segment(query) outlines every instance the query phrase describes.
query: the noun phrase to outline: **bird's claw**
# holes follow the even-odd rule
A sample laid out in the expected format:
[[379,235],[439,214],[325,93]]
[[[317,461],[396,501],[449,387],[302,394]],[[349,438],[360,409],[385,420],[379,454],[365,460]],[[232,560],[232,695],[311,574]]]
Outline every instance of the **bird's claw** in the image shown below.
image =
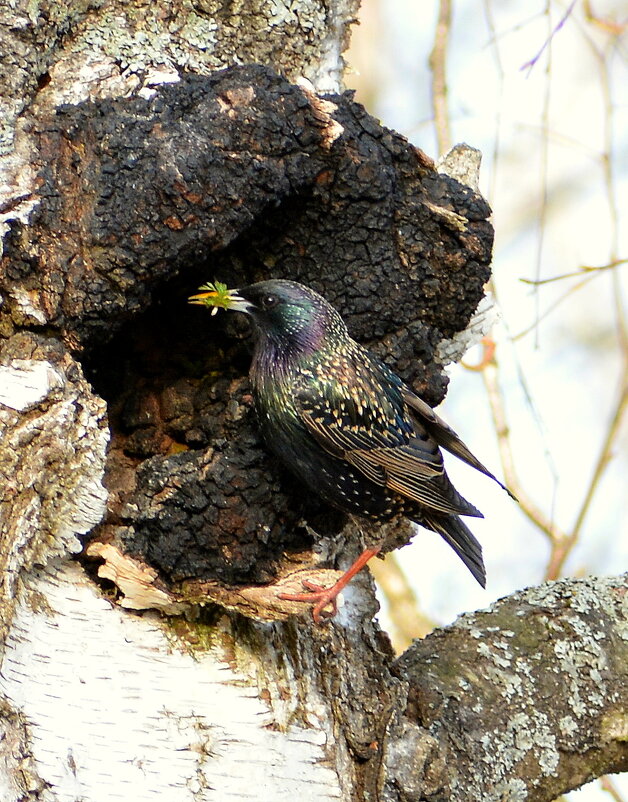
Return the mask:
[[[330,588],[325,588],[315,583],[308,580],[302,580],[302,586],[311,592],[305,593],[279,593],[278,598],[284,600],[290,601],[315,603],[312,609],[312,616],[315,623],[320,624],[322,619],[331,619],[337,614],[337,600],[338,590],[334,585]],[[325,610],[330,606],[331,610]]]

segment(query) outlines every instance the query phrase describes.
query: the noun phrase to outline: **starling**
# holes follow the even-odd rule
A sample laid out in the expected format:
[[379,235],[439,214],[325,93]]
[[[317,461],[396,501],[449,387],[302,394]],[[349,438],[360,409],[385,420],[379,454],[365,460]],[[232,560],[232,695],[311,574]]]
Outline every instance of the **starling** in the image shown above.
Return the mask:
[[[240,311],[252,316],[256,341],[250,372],[257,413],[265,443],[307,487],[340,510],[383,523],[401,514],[444,538],[482,586],[486,585],[481,546],[459,516],[484,517],[455,490],[445,471],[441,447],[496,481],[495,477],[470,451],[453,430],[383,362],[351,338],[340,315],[321,295],[301,284],[285,280],[268,280],[233,291],[218,283],[199,288],[206,291],[189,298],[191,303]],[[335,614],[337,594],[382,546],[366,549],[336,584],[327,589],[307,583],[308,593],[280,595],[286,599],[312,602],[314,621]]]

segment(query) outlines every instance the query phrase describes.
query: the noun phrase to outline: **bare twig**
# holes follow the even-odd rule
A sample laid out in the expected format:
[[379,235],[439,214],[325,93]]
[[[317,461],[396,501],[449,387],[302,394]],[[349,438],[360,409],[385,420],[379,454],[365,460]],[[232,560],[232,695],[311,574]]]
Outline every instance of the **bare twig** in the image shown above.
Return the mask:
[[[533,331],[538,330],[539,324],[553,312],[561,304],[574,293],[588,284],[597,274],[590,272],[585,275],[580,282],[573,285],[548,306],[542,313],[537,313],[533,322],[527,327],[516,334],[512,335],[513,341],[517,341]],[[537,286],[542,285],[544,281],[538,278],[527,282]]]
[[494,361],[496,346],[494,340],[490,337],[483,337],[480,344],[483,346],[483,355],[481,359],[478,363],[474,364],[469,363],[464,360],[460,360],[460,364],[466,369],[473,372],[482,372],[490,363]]
[[[616,201],[612,133],[613,110],[607,60],[602,52],[597,54],[601,63],[605,108],[605,144],[601,159],[612,233],[608,263],[596,266],[584,265],[573,271],[547,278],[541,278],[541,266],[544,247],[544,231],[547,225],[551,81],[551,41],[572,13],[576,4],[572,1],[557,24],[552,24],[550,4],[548,0],[544,9],[548,25],[547,40],[537,55],[524,67],[531,68],[537,63],[542,53],[547,53],[547,81],[541,116],[543,135],[540,156],[541,165],[536,277],[522,280],[536,288],[559,281],[574,279],[572,286],[543,312],[539,311],[540,295],[536,295],[535,324],[517,336],[522,336],[532,329],[538,330],[539,323],[572,293],[586,286],[594,277],[611,274],[614,288],[616,330],[624,365],[618,393],[589,483],[584,493],[572,528],[564,531],[526,492],[517,473],[510,437],[494,342],[489,337],[483,341],[484,353],[478,364],[466,364],[467,369],[482,372],[487,391],[498,442],[504,477],[508,485],[518,497],[523,514],[549,539],[551,550],[546,571],[546,578],[557,578],[563,569],[565,561],[578,541],[593,500],[597,493],[606,468],[612,457],[614,445],[628,405],[628,328],[619,287],[619,267],[628,264],[628,259],[618,257],[619,214]],[[451,143],[450,124],[447,101],[446,59],[451,24],[452,0],[441,0],[430,64],[432,71],[432,97],[436,134],[440,152],[446,151]],[[375,567],[382,576],[381,585],[391,601],[391,611],[398,610],[407,601],[409,610],[414,606],[415,600],[398,566],[391,563],[389,568]],[[401,620],[394,624],[398,632],[396,638],[400,644],[416,633],[404,633],[407,624]],[[487,5],[487,19],[493,42],[497,39],[490,10]],[[585,3],[585,17],[592,18],[590,3]],[[620,29],[616,26],[608,31],[616,37]]]
[[568,536],[561,531],[554,521],[547,517],[528,495],[520,481],[516,470],[505,410],[505,405],[502,391],[499,383],[497,362],[494,357],[491,362],[486,365],[482,373],[487,393],[497,439],[502,468],[506,484],[518,499],[522,512],[548,537],[552,545]]
[[602,447],[575,523],[570,532],[564,531],[535,504],[524,489],[517,474],[510,440],[503,395],[499,384],[497,364],[495,358],[486,363],[482,372],[487,392],[497,438],[503,473],[507,485],[518,498],[522,512],[548,537],[551,545],[551,552],[545,576],[546,579],[555,579],[559,577],[565,561],[578,540],[585,518],[611,456],[613,446],[628,404],[628,362],[625,366],[622,375],[619,394]]
[[[541,314],[538,307],[540,298],[537,293],[535,321],[530,327],[513,339],[523,336],[531,330],[538,330],[539,323],[574,292],[588,285],[589,281],[610,271],[614,289],[616,330],[623,361],[623,366],[618,394],[589,483],[585,491],[571,531],[564,531],[536,505],[523,488],[516,471],[505,410],[505,404],[499,380],[499,367],[495,358],[494,345],[489,339],[484,342],[484,356],[478,365],[467,365],[470,369],[481,370],[484,378],[498,441],[504,476],[508,485],[519,498],[522,511],[549,539],[551,550],[546,573],[546,578],[558,578],[565,562],[579,538],[587,515],[613,452],[613,448],[628,404],[628,328],[619,285],[619,267],[628,262],[618,256],[618,235],[619,219],[616,201],[612,133],[613,108],[607,60],[602,54],[597,53],[602,65],[602,81],[605,105],[605,145],[601,160],[612,232],[608,263],[600,266],[581,266],[578,270],[546,279],[540,277],[543,248],[543,233],[546,227],[549,118],[550,104],[550,79],[551,51],[547,63],[547,86],[542,109],[543,147],[541,154],[541,193],[536,266],[536,278],[525,281],[535,287],[570,278],[580,279],[555,301]],[[575,2],[571,2],[557,26],[552,27],[549,1],[544,10],[550,29],[547,40],[535,58],[525,66],[532,67],[546,49],[551,49],[551,39],[562,27],[574,8]],[[610,33],[616,36],[617,32],[614,28]]]
[[452,142],[447,98],[448,92],[447,86],[446,67],[448,44],[451,24],[451,0],[440,0],[438,18],[435,31],[434,44],[429,59],[429,64],[432,74],[432,101],[435,129],[439,154],[443,154],[451,148]]
[[502,117],[505,88],[505,75],[499,47],[499,41],[490,0],[484,0],[484,11],[486,23],[489,32],[495,72],[498,84],[497,102],[495,107],[494,138],[488,197],[494,197],[501,155]]
[[628,264],[628,259],[616,259],[604,265],[597,266],[581,265],[577,270],[557,276],[541,280],[522,278],[519,279],[522,283],[539,286],[575,277],[581,277],[584,273],[603,272],[624,265]]
[[609,794],[615,802],[626,802],[625,797],[621,794],[612,780],[607,774],[599,779],[601,789]]
[[[604,182],[611,228],[610,245],[610,262],[617,262],[619,258],[619,215],[617,202],[614,169],[614,157],[613,127],[614,107],[607,59],[602,55],[600,59],[601,79],[605,111],[604,118],[604,151],[602,160],[604,176]],[[618,271],[614,270],[611,275],[613,285],[618,339],[624,358],[628,360],[628,329],[620,284]]]
[[546,573],[546,579],[555,579],[559,577],[566,558],[577,541],[585,519],[599,484],[601,478],[612,456],[612,449],[618,432],[628,405],[628,363],[625,364],[621,377],[619,394],[608,428],[607,432],[588,487],[574,525],[568,537],[558,539],[553,546],[552,551]]
[[572,0],[565,13],[563,16],[552,30],[544,43],[536,55],[529,61],[522,65],[521,70],[528,70],[528,72],[534,67],[543,53],[550,45],[552,40],[564,25],[571,14],[576,3],[576,0]]
[[600,453],[593,473],[592,478],[572,531],[572,536],[577,537],[580,531],[599,481],[611,457],[612,448],[628,404],[628,361],[624,366],[620,380],[620,388],[618,397]]
[[610,34],[614,37],[620,37],[626,30],[628,24],[618,22],[609,18],[597,16],[594,12],[590,0],[584,0],[583,5],[583,9],[586,20],[606,33]]
[[[551,43],[552,35],[551,31],[543,48],[548,47],[548,57],[546,67],[546,77],[541,120],[541,126],[543,134],[541,143],[540,162],[541,173],[540,178],[541,194],[538,221],[538,232],[535,265],[536,280],[540,280],[548,209],[548,173],[549,151],[549,116],[551,93]],[[539,324],[541,320],[540,309],[540,296],[537,291],[534,296],[535,316],[535,344],[538,348]],[[551,29],[551,4],[548,0],[545,9],[548,25]]]
[[392,624],[391,638],[395,651],[399,654],[405,651],[415,638],[423,638],[434,629],[435,623],[420,611],[418,600],[409,582],[394,553],[388,553],[384,560],[373,560],[369,565],[378,586],[389,604],[388,614]]
[[628,330],[621,292],[617,267],[626,261],[618,258],[619,228],[619,217],[616,198],[613,151],[613,110],[607,59],[591,42],[590,44],[600,63],[602,85],[605,108],[605,145],[602,161],[606,196],[611,227],[609,265],[613,268],[611,275],[615,305],[615,318],[618,342],[622,359],[622,365],[617,398],[593,473],[570,535],[566,541],[557,543],[553,549],[547,571],[547,578],[555,578],[559,575],[567,555],[577,540],[603,474],[612,456],[613,447],[628,405]]

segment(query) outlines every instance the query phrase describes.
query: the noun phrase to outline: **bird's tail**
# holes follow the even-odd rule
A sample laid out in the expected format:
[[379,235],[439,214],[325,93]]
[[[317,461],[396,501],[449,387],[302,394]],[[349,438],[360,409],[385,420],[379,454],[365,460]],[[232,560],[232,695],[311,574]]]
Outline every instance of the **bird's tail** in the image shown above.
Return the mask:
[[453,515],[439,516],[429,516],[421,515],[420,524],[438,533],[452,548],[464,563],[481,586],[486,588],[486,575],[481,546],[473,534],[458,516]]

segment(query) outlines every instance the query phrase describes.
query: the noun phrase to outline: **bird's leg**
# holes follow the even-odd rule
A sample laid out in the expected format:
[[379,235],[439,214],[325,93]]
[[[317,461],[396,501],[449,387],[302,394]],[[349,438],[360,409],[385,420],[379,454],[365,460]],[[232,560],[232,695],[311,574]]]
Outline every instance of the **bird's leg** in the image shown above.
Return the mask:
[[324,588],[314,583],[305,580],[302,585],[311,592],[296,594],[280,593],[277,597],[283,600],[305,602],[315,602],[312,613],[315,624],[320,624],[324,609],[331,605],[331,611],[325,613],[323,617],[330,618],[334,617],[337,611],[337,596],[358,572],[364,568],[370,559],[379,553],[381,546],[366,549],[343,575],[339,578],[335,584],[328,588]]

